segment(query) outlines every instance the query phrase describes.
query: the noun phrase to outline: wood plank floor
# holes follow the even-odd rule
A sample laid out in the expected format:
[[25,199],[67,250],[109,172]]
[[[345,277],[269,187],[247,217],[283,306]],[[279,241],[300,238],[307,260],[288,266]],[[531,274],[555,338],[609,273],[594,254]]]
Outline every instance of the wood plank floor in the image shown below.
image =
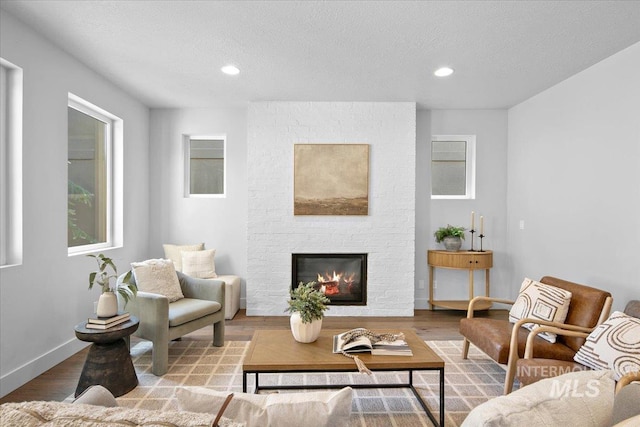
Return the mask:
[[[423,340],[454,340],[461,339],[458,329],[459,320],[467,314],[461,311],[445,310],[416,310],[414,317],[324,317],[323,326],[329,329],[342,329],[346,330],[358,327],[365,327],[373,330],[380,329],[406,328],[414,330]],[[36,400],[45,400],[62,401],[75,391],[88,350],[84,349],[44,373],[11,393],[0,399],[0,403]],[[225,324],[225,339],[231,341],[250,341],[256,329],[289,329],[289,316],[246,316],[245,310],[240,310],[232,320],[227,320]],[[478,313],[475,315],[494,318],[505,319],[509,316],[506,310],[492,310]],[[212,326],[195,332],[190,335],[201,336],[205,339],[210,339],[212,332]],[[141,340],[132,337],[132,345]]]

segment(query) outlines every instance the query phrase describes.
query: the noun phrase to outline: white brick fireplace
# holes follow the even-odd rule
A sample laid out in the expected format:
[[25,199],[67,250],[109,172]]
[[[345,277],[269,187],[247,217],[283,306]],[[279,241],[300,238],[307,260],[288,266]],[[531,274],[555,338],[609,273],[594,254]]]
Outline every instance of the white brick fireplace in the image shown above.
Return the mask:
[[[284,315],[291,283],[291,253],[368,253],[368,293],[366,306],[331,306],[326,315],[371,316],[413,316],[414,303],[416,119],[415,103],[321,102],[259,102],[248,105],[248,267],[246,285],[247,315]],[[307,144],[320,143],[369,144],[369,216],[293,216],[293,144]],[[339,165],[327,165],[328,170]]]

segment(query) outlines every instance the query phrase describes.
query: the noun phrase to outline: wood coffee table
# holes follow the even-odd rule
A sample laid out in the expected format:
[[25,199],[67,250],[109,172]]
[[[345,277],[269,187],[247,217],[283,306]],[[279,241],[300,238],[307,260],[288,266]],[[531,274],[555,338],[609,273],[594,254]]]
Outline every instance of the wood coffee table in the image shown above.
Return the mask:
[[[349,387],[356,388],[410,388],[431,421],[436,425],[444,426],[444,372],[445,362],[411,330],[376,330],[377,333],[394,333],[403,332],[414,356],[373,356],[367,353],[358,355],[371,371],[401,371],[408,372],[408,382],[387,384],[328,384],[259,386],[259,374],[275,373],[341,372],[358,370],[352,359],[340,354],[332,354],[332,336],[346,331],[342,330],[323,330],[315,343],[304,344],[296,342],[289,330],[256,330],[243,363],[243,392],[247,392],[247,379],[249,374],[255,374],[255,394],[261,390],[276,389],[321,389]],[[413,371],[435,370],[439,372],[439,385],[440,419],[438,423],[426,403],[419,394],[413,384]]]

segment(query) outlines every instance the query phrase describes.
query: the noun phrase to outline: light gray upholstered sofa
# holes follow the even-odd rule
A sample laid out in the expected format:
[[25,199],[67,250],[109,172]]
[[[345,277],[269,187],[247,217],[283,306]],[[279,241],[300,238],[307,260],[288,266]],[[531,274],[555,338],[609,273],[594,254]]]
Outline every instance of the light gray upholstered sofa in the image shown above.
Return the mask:
[[[4,427],[26,427],[49,426],[82,427],[108,427],[153,426],[176,427],[198,427],[211,426],[216,418],[216,414],[206,413],[196,413],[185,411],[168,411],[148,410],[120,407],[115,399],[108,390],[101,386],[91,386],[73,402],[36,401],[3,403],[0,407],[0,424]],[[242,427],[247,425],[243,422],[236,422],[223,416],[217,422],[218,427]]]

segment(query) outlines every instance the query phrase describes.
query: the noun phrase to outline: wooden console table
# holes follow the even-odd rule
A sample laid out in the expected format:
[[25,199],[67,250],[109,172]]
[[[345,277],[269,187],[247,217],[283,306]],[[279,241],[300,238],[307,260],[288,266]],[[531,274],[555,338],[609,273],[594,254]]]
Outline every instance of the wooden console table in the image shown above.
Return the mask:
[[[474,297],[474,271],[485,269],[485,296],[490,296],[490,269],[493,263],[493,251],[457,251],[457,252],[438,250],[428,250],[427,259],[429,267],[429,302],[432,311],[436,306],[439,307],[458,310],[467,310],[469,301]],[[434,284],[435,268],[442,268],[464,270],[469,270],[469,299],[465,300],[434,300]],[[485,310],[491,307],[491,303],[482,301],[474,305],[474,310]]]

